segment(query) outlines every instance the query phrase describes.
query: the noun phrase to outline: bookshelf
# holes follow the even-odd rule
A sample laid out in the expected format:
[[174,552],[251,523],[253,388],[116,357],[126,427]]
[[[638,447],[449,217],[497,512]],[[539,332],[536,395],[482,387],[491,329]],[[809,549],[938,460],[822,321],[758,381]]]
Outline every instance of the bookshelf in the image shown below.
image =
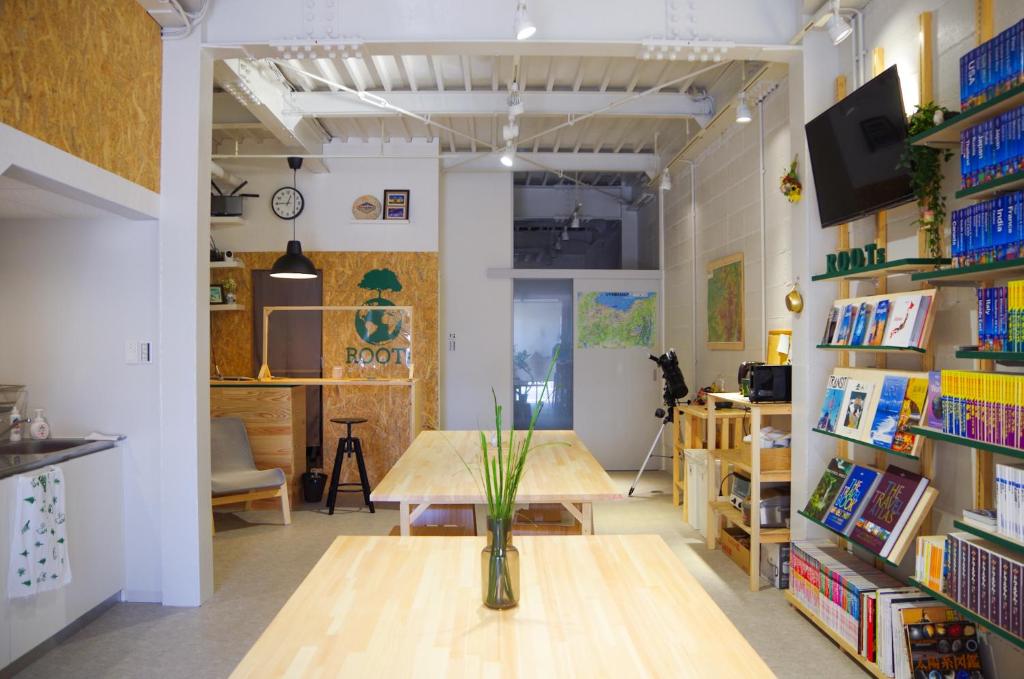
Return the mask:
[[944,604],[957,611],[964,616],[1011,643],[1018,648],[1024,649],[1024,639],[986,619],[951,599],[944,594],[929,587],[914,578],[910,578],[910,583]]
[[943,268],[935,271],[916,273],[911,275],[912,281],[929,283],[933,285],[957,285],[969,287],[976,287],[985,282],[992,282],[1000,280],[1007,280],[1024,274],[1024,259],[1012,259],[960,267]]
[[980,105],[973,107],[951,117],[942,124],[910,138],[908,142],[915,145],[943,147],[952,146],[959,148],[961,135],[964,130],[996,117],[1005,112],[1024,104],[1024,85],[1020,85]]
[[930,439],[947,442],[966,447],[1004,455],[1024,460],[1024,450],[976,440],[945,433],[934,428],[917,426],[911,428],[914,433]]
[[885,262],[858,269],[854,271],[840,272],[818,274],[811,277],[811,281],[836,280],[864,280],[869,281],[876,280],[881,276],[890,277],[930,271],[944,265],[951,264],[952,260],[948,258],[936,258],[918,257],[916,258],[904,258]]
[[871,675],[880,679],[889,679],[887,675],[882,672],[877,665],[859,654],[858,650],[830,628],[812,611],[787,590],[785,594],[786,602],[827,635],[845,653],[864,668]]
[[987,200],[995,197],[1001,194],[1017,190],[1024,187],[1024,172],[1019,172],[982,183],[976,186],[959,190],[955,193],[956,199]]
[[862,345],[843,345],[817,344],[816,349],[832,351],[847,351],[869,353],[916,353],[921,354],[926,353],[927,349],[916,347],[902,347],[884,346]]
[[993,543],[1012,550],[1020,554],[1024,554],[1024,543],[1018,541],[992,530],[985,529],[965,521],[958,520],[954,520],[954,527],[961,531],[967,532]]
[[867,447],[886,454],[916,460],[920,459],[916,455],[892,450],[883,446],[880,446],[865,440],[851,438],[832,432],[815,427],[811,430],[816,433],[838,439],[853,444]]
[[1012,366],[1024,366],[1024,352],[1011,352],[980,350],[958,350],[955,355],[957,359],[970,359],[991,361],[1005,365]]

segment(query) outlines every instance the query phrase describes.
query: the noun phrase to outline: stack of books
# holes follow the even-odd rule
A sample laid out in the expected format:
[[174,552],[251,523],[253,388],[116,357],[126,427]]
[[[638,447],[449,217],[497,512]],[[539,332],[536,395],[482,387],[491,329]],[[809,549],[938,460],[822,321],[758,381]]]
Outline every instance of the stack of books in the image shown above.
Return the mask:
[[996,464],[996,505],[995,530],[1009,538],[1024,543],[1024,465],[1018,465]]
[[961,154],[961,188],[971,188],[1006,176],[1018,174],[1024,167],[1024,107],[1017,107],[991,119],[962,131],[960,140]]
[[942,431],[951,435],[1010,448],[1020,448],[1024,440],[1024,375],[943,370],[941,376]]
[[[884,472],[839,458],[833,458],[805,506],[803,515],[814,520],[884,558],[894,553],[897,544],[907,540],[903,534],[913,535],[925,508],[920,501],[929,483],[928,479],[918,474],[890,465]],[[920,505],[922,511],[916,511]]]
[[843,304],[833,307],[827,319],[821,343],[825,345],[852,346],[921,347],[932,296],[911,293],[896,295],[887,298],[850,304]]
[[[983,619],[1018,637],[1024,636],[1024,567],[1020,555],[968,533],[955,532],[945,536],[925,536],[918,539],[919,555],[917,562],[916,579],[931,588],[941,592],[964,608],[973,612]],[[937,583],[936,572],[940,574]]]
[[1021,258],[1024,254],[1024,192],[1014,192],[956,210],[951,213],[951,259],[954,266],[960,267]]
[[990,40],[967,52],[960,60],[960,86],[961,108],[966,109],[982,104],[1024,82],[1024,19]]
[[979,348],[988,351],[999,351],[1020,352],[1024,351],[1024,281],[1011,281],[1005,286],[977,289],[978,307],[978,326]]

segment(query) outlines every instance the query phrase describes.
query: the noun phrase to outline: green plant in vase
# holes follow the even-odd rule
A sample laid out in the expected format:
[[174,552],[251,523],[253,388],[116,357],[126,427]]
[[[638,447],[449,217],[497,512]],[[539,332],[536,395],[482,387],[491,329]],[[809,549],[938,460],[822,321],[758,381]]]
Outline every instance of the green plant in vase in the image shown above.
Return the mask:
[[[911,189],[916,197],[919,213],[918,223],[926,235],[929,256],[935,258],[943,257],[942,228],[947,214],[946,199],[942,188],[943,174],[943,165],[953,157],[950,150],[911,145],[908,140],[901,156],[900,166],[910,170]],[[943,122],[950,111],[930,101],[923,106],[918,105],[908,121],[908,136],[913,137]]]
[[481,554],[481,579],[483,604],[489,608],[504,609],[516,606],[519,599],[519,552],[512,542],[512,525],[518,491],[528,456],[535,447],[532,442],[535,426],[542,411],[551,378],[561,349],[557,347],[548,368],[538,401],[533,406],[528,429],[524,432],[516,432],[513,425],[503,432],[503,409],[492,390],[495,424],[493,440],[489,440],[487,433],[480,431],[480,460],[476,470],[463,458],[463,462],[481,485],[487,502],[487,544]]

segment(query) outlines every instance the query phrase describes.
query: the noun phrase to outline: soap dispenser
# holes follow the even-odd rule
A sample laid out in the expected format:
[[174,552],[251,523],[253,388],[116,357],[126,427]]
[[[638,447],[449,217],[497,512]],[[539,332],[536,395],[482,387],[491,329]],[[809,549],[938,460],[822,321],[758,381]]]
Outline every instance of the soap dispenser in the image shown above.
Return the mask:
[[31,420],[30,430],[30,434],[33,439],[49,439],[51,434],[50,426],[44,415],[44,409],[38,408],[34,410],[34,415]]
[[10,426],[9,433],[9,442],[20,442],[22,439],[22,432],[21,417],[16,405],[15,404],[10,413],[10,418],[9,422]]

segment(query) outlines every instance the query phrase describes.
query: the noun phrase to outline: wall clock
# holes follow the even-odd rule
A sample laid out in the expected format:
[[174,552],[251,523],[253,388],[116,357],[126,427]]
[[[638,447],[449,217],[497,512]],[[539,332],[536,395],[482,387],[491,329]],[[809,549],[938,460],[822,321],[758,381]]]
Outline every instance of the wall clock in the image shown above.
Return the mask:
[[279,189],[273,194],[271,201],[271,205],[274,212],[280,219],[290,220],[296,218],[302,213],[304,206],[304,199],[302,194],[295,188],[286,186]]

